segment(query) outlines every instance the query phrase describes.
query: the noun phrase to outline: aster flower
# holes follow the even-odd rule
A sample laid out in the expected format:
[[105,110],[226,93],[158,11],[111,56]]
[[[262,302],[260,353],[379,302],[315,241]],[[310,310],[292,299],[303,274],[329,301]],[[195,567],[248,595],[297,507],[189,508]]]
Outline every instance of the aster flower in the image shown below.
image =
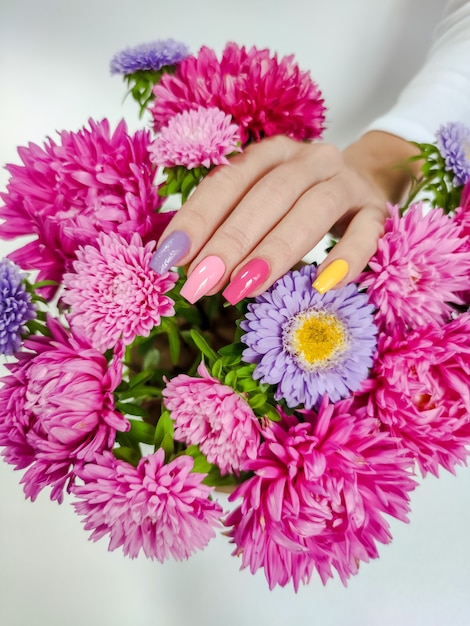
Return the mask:
[[141,44],[133,47],[129,47],[115,54],[110,63],[110,70],[112,74],[119,74],[126,75],[131,74],[137,71],[151,71],[156,72],[167,66],[172,66],[179,63],[189,55],[189,48],[183,43],[170,38],[169,39],[159,40]]
[[3,408],[0,424],[0,445],[5,447],[3,454],[5,460],[19,470],[29,467],[22,480],[26,496],[34,500],[42,489],[48,485],[52,486],[51,499],[62,501],[64,488],[74,479],[74,466],[92,459],[95,453],[112,448],[117,430],[127,431],[130,423],[115,409],[113,392],[121,380],[121,366],[117,357],[109,367],[104,355],[93,349],[79,334],[69,335],[56,320],[48,319],[48,325],[51,337],[31,336],[24,343],[25,350],[19,353],[17,362],[6,365],[11,374],[0,379],[0,404]]
[[181,374],[168,381],[163,391],[165,407],[171,411],[171,416],[174,421],[175,439],[190,445],[199,445],[200,450],[206,455],[208,461],[217,465],[222,474],[232,471],[236,473],[243,468],[247,460],[255,459],[260,437],[260,429],[258,421],[253,411],[245,400],[231,388],[210,375],[202,361],[198,368],[199,378]]
[[453,311],[452,303],[461,304],[462,300],[459,292],[467,288],[470,270],[470,256],[458,224],[443,214],[442,209],[434,209],[425,213],[423,203],[414,203],[401,218],[398,206],[390,207],[390,218],[386,219],[384,236],[379,240],[377,251],[369,262],[369,269],[359,277],[360,288],[366,289],[370,300],[378,309],[376,321],[380,328],[388,332],[395,328],[403,330],[416,328],[429,323],[440,323],[449,319]]
[[175,286],[178,275],[174,272],[167,272],[162,276],[150,269],[150,261],[154,252],[155,242],[150,242],[144,246],[140,237],[136,232],[129,242],[115,233],[100,235],[97,241],[97,247],[91,245],[78,249],[77,260],[73,262],[73,272],[64,275],[64,283],[66,287],[62,300],[71,307],[70,321],[73,327],[78,327],[97,350],[104,351],[115,346],[120,341],[129,346],[137,336],[147,337],[152,329],[161,324],[161,316],[174,316],[174,301],[164,294]]
[[226,525],[232,527],[229,533],[237,547],[234,554],[241,555],[242,568],[249,567],[252,573],[263,568],[271,589],[277,585],[284,586],[292,580],[295,590],[301,583],[308,584],[314,569],[318,572],[324,584],[336,569],[344,585],[349,575],[357,573],[359,562],[378,557],[376,542],[387,543],[392,539],[384,513],[405,522],[409,506],[408,493],[416,486],[410,475],[410,459],[397,452],[396,444],[388,434],[378,431],[376,419],[366,417],[364,410],[353,412],[351,399],[331,405],[325,398],[318,413],[303,412],[301,423],[294,417],[283,416],[282,423],[269,422],[266,426],[256,460],[250,461],[246,466],[255,473],[230,496],[231,501],[242,497],[242,503],[226,518]]
[[201,166],[209,168],[213,165],[228,164],[227,154],[242,151],[239,145],[240,139],[237,125],[231,123],[231,116],[214,107],[207,108],[201,107],[176,114],[162,130],[149,148],[152,162],[167,167],[182,166],[191,169]]
[[454,185],[458,186],[464,184],[470,180],[470,129],[461,122],[450,122],[440,127],[436,135],[437,144],[441,154],[445,161],[446,169],[454,174]]
[[163,448],[155,453],[141,459],[137,467],[116,459],[110,451],[97,456],[95,461],[80,468],[78,473],[84,484],[74,486],[73,493],[79,500],[74,504],[76,512],[84,518],[85,529],[93,531],[90,538],[95,541],[109,533],[110,538],[109,551],[122,546],[124,554],[134,559],[142,549],[147,557],[163,562],[171,556],[177,560],[184,560],[199,549],[204,548],[215,534],[214,528],[218,526],[222,511],[220,505],[208,498],[213,488],[201,483],[206,475],[192,472],[194,460],[185,454],[165,463]]
[[17,352],[20,348],[22,341],[21,335],[25,332],[25,324],[36,317],[36,312],[35,307],[31,300],[31,294],[26,291],[26,287],[24,283],[25,274],[21,272],[20,268],[8,259],[5,258],[0,260],[0,354],[8,355],[12,355]]
[[373,322],[373,306],[369,305],[365,294],[358,293],[356,286],[351,284],[343,288],[320,294],[312,287],[316,272],[315,266],[304,266],[299,270],[291,271],[275,282],[273,286],[248,305],[248,311],[240,326],[246,333],[241,340],[249,347],[243,351],[242,357],[245,362],[257,363],[253,377],[271,385],[276,385],[275,400],[284,399],[289,407],[301,406],[312,409],[326,393],[333,402],[346,397],[353,391],[357,390],[368,374],[376,344],[376,329]]
[[0,229],[1,237],[7,239],[25,235],[34,235],[35,239],[8,256],[24,269],[40,269],[38,280],[49,279],[60,282],[63,273],[74,258],[78,246],[92,243],[102,231],[106,233],[117,232],[129,240],[136,231],[145,241],[158,238],[172,216],[156,212],[162,201],[154,186],[156,168],[150,161],[148,150],[151,135],[146,130],[129,135],[123,120],[112,133],[108,121],[97,122],[89,120],[89,129],[83,128],[77,133],[62,131],[59,144],[49,139],[43,148],[33,144],[18,150],[24,165],[10,165],[6,167],[11,176],[5,193],[0,194],[5,206],[0,206],[0,219],[5,220]]
[[470,370],[470,347],[468,339],[470,331],[470,313],[465,313],[443,326],[429,325],[410,334],[404,339],[397,333],[380,336],[378,354],[372,375],[362,389],[369,404],[369,412],[377,416],[393,436],[397,437],[401,445],[415,456],[423,475],[429,472],[437,476],[439,466],[454,473],[455,466],[466,462],[470,440],[470,399],[468,379]]
[[292,56],[283,57],[280,61],[276,56],[271,56],[269,50],[259,50],[253,47],[248,50],[230,42],[225,48],[219,61],[214,51],[202,46],[197,56],[191,56],[181,62],[174,75],[164,74],[154,89],[155,99],[150,107],[156,131],[164,127],[175,114],[201,106],[218,108],[232,116],[234,123],[238,124],[243,146],[250,140],[280,134],[301,140],[319,138],[323,130],[325,109],[319,88],[312,80],[309,73],[300,71]]

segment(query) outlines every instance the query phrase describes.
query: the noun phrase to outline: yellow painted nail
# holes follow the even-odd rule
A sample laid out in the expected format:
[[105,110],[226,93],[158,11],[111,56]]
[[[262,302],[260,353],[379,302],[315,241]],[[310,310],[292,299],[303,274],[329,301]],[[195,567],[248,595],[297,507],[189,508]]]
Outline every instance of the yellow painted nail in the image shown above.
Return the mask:
[[340,259],[335,259],[319,274],[313,284],[313,286],[319,293],[323,294],[334,287],[347,275],[349,268],[347,261]]

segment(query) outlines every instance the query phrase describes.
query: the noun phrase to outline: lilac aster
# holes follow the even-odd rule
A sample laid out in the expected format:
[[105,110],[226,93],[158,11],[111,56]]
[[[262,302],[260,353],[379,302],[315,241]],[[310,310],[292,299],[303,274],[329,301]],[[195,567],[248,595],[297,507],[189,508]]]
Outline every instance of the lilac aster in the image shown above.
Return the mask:
[[77,259],[73,264],[74,271],[64,275],[64,283],[66,287],[62,300],[71,307],[70,321],[74,328],[79,328],[95,348],[102,351],[114,347],[120,340],[126,345],[131,344],[137,336],[147,337],[152,329],[161,323],[161,316],[174,316],[174,301],[165,293],[174,287],[178,276],[175,272],[167,272],[161,276],[149,268],[156,242],[149,242],[144,246],[139,235],[135,233],[130,242],[115,233],[99,235],[97,246],[89,245],[79,249],[77,253]]
[[249,347],[243,351],[242,360],[251,363],[257,363],[253,376],[262,382],[277,386],[275,397],[277,401],[284,399],[289,407],[313,408],[326,393],[333,402],[349,395],[360,387],[362,381],[367,378],[376,344],[376,329],[373,322],[373,307],[368,302],[367,295],[358,293],[357,286],[350,284],[343,288],[320,294],[311,286],[316,274],[315,266],[305,266],[300,269],[289,272],[275,282],[273,286],[248,305],[248,311],[240,326],[246,333],[241,340]]
[[180,62],[189,55],[189,49],[184,43],[168,38],[147,43],[143,43],[133,47],[129,47],[115,54],[112,59],[110,65],[111,74],[117,74],[128,75],[138,71],[158,71],[166,66],[171,66]]
[[191,169],[201,166],[208,168],[212,165],[228,164],[227,154],[241,151],[238,125],[232,123],[232,119],[230,115],[215,107],[206,108],[202,106],[195,109],[181,112],[172,117],[166,127],[162,128],[160,133],[150,147],[151,160],[158,165],[169,167],[182,166]]
[[470,178],[470,128],[459,122],[450,122],[440,127],[436,135],[437,143],[440,152],[446,163],[446,169],[454,174],[454,184],[457,186],[464,185]]
[[214,536],[222,513],[220,505],[209,498],[213,488],[201,483],[207,475],[193,472],[193,459],[185,454],[166,463],[163,448],[155,453],[141,459],[136,467],[117,459],[109,452],[98,455],[93,463],[86,464],[78,472],[84,484],[74,486],[73,493],[79,500],[74,503],[76,512],[84,518],[85,529],[93,531],[90,538],[95,541],[108,534],[110,538],[109,547],[111,551],[121,546],[125,555],[135,559],[142,549],[147,557],[162,562],[171,557],[177,560],[186,559],[199,549],[203,549]]
[[198,445],[210,463],[214,463],[219,467],[222,474],[233,471],[238,472],[248,460],[256,458],[260,437],[259,423],[253,411],[246,401],[230,387],[210,375],[202,362],[198,369],[199,378],[181,374],[168,381],[163,392],[165,407],[170,410],[175,428],[175,439],[190,444]]
[[18,266],[8,259],[5,258],[0,261],[0,354],[8,355],[12,355],[19,350],[22,342],[21,335],[25,332],[25,323],[36,317],[35,307],[31,301],[31,294],[26,291],[26,287],[23,281],[25,276]]

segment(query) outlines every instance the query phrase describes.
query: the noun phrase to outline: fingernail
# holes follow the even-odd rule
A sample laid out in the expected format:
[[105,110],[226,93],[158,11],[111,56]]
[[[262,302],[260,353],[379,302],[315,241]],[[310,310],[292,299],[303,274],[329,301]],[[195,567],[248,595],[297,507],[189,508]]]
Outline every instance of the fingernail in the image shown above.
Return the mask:
[[312,286],[321,294],[322,294],[336,286],[347,274],[349,270],[349,265],[344,259],[336,259],[325,268],[317,277]]
[[202,260],[195,268],[187,279],[180,291],[181,295],[192,304],[205,295],[213,288],[222,277],[225,271],[225,265],[221,258],[215,255],[211,255]]
[[264,259],[258,258],[254,258],[241,268],[234,278],[223,292],[223,295],[230,304],[235,305],[250,294],[256,287],[264,282],[270,273],[270,266]]
[[150,267],[156,272],[160,274],[164,274],[183,257],[189,250],[191,242],[187,234],[182,231],[174,231],[158,246],[150,261]]

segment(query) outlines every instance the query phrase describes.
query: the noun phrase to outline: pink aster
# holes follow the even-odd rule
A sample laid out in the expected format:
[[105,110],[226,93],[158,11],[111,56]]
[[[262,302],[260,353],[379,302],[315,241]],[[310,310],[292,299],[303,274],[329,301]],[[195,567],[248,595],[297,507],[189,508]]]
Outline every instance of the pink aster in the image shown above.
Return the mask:
[[146,240],[159,237],[172,215],[156,212],[162,203],[154,184],[156,167],[151,163],[148,152],[150,132],[141,130],[130,136],[122,120],[112,133],[108,120],[97,122],[90,119],[89,125],[76,132],[61,131],[58,144],[49,138],[43,147],[33,144],[18,149],[23,165],[6,165],[10,175],[6,193],[0,194],[5,205],[0,205],[1,237],[6,239],[34,235],[34,240],[12,253],[9,257],[25,269],[40,269],[39,280],[51,279],[59,282],[79,246],[93,242],[100,232],[117,232],[129,240],[136,231]]
[[376,322],[381,329],[388,332],[395,328],[403,330],[418,328],[429,323],[440,323],[449,319],[454,311],[452,304],[463,304],[459,293],[468,286],[470,267],[470,250],[466,249],[460,226],[444,214],[441,209],[433,209],[426,213],[421,202],[412,204],[402,218],[397,206],[390,207],[390,216],[385,223],[385,233],[379,241],[377,251],[369,263],[369,268],[360,277],[360,287],[367,289],[369,301],[377,307]]
[[260,437],[259,423],[253,411],[246,401],[230,387],[210,375],[202,361],[198,368],[199,378],[181,374],[168,381],[163,391],[165,406],[171,413],[175,428],[175,439],[190,445],[199,445],[200,450],[206,455],[208,461],[217,465],[222,474],[243,469],[248,461],[256,458]]
[[175,115],[161,131],[149,148],[152,161],[158,165],[167,167],[182,166],[191,169],[201,166],[209,168],[213,165],[228,164],[227,154],[241,151],[238,126],[231,122],[231,116],[214,107],[206,108],[201,106],[197,109],[184,111]]
[[5,447],[3,454],[5,460],[17,469],[29,468],[22,479],[26,496],[34,500],[43,488],[51,485],[51,499],[62,501],[64,488],[73,480],[76,466],[93,458],[95,453],[112,448],[117,431],[126,431],[129,427],[128,421],[115,409],[113,392],[121,380],[121,367],[117,357],[110,366],[103,355],[89,346],[85,339],[77,334],[68,334],[56,320],[49,319],[48,324],[52,337],[30,336],[24,343],[25,349],[18,356],[18,361],[7,365],[10,374],[0,379],[0,404],[3,408],[0,424],[0,445]]
[[113,233],[99,235],[97,247],[89,245],[77,250],[77,260],[73,262],[73,272],[64,275],[64,282],[66,289],[62,299],[71,307],[70,321],[73,326],[79,328],[95,348],[102,351],[112,348],[121,341],[126,345],[131,344],[137,336],[147,337],[153,328],[161,324],[161,317],[174,315],[174,301],[164,294],[174,287],[178,276],[174,271],[159,275],[150,268],[150,263],[155,247],[155,242],[149,242],[144,246],[140,237],[136,232],[128,243],[122,236]]
[[402,447],[409,450],[415,457],[424,476],[428,472],[437,475],[440,466],[451,472],[455,472],[455,465],[466,463],[470,441],[470,394],[469,385],[470,363],[470,313],[465,313],[443,326],[430,325],[410,334],[403,340],[397,332],[380,338],[378,356],[372,375],[363,388],[364,392],[369,395],[369,411],[378,417],[393,436],[397,437]]
[[110,538],[109,547],[110,551],[122,546],[124,554],[134,559],[142,549],[147,557],[162,562],[171,556],[177,560],[186,559],[199,549],[204,548],[215,534],[222,512],[220,505],[209,498],[213,488],[201,483],[206,475],[192,471],[194,462],[192,458],[186,455],[179,456],[166,464],[163,448],[155,453],[141,459],[137,467],[116,459],[110,451],[97,456],[95,461],[80,468],[79,475],[85,484],[74,486],[73,492],[79,499],[74,505],[76,512],[84,518],[84,529],[93,531],[90,538],[95,541],[108,534]]
[[325,400],[317,413],[305,411],[302,423],[294,417],[284,416],[282,423],[269,423],[263,432],[264,440],[260,447],[257,458],[246,465],[255,474],[236,489],[229,499],[242,498],[242,502],[227,518],[226,525],[231,526],[229,533],[237,547],[234,554],[241,555],[242,568],[249,567],[252,573],[263,568],[271,589],[277,585],[284,586],[292,580],[295,590],[302,583],[308,583],[314,570],[318,571],[323,583],[337,571],[344,584],[350,575],[357,573],[360,561],[367,561],[378,556],[376,543],[388,543],[392,539],[384,513],[405,522],[409,506],[409,492],[416,486],[410,475],[410,459],[397,451],[396,444],[388,433],[379,432],[376,419],[366,417],[364,409],[353,410],[351,400],[340,401],[333,405]]
[[238,124],[243,146],[251,139],[258,140],[263,137],[281,134],[300,140],[320,138],[324,127],[325,109],[319,88],[312,80],[309,72],[302,72],[294,61],[293,56],[286,56],[279,60],[276,55],[272,56],[267,49],[259,50],[254,47],[248,49],[228,42],[219,61],[214,51],[203,46],[196,56],[190,56],[181,62],[173,75],[166,74],[154,89],[155,99],[150,108],[153,115],[155,130],[161,130],[175,114],[201,106],[218,108],[232,116],[234,122]]

